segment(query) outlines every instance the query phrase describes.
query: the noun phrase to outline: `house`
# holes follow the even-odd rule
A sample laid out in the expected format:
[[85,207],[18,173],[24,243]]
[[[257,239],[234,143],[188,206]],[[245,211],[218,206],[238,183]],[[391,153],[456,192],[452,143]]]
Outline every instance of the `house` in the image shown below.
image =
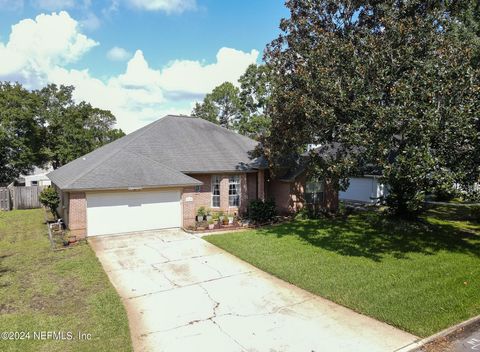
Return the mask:
[[54,169],[50,166],[44,168],[40,168],[35,166],[32,172],[27,175],[21,175],[18,182],[28,187],[31,186],[47,186],[51,185],[51,181],[46,175]]
[[201,206],[230,213],[244,214],[250,200],[273,198],[276,202],[278,210],[283,213],[295,212],[307,203],[307,198],[318,204],[332,206],[338,203],[338,194],[326,182],[307,182],[303,174],[283,179],[272,179],[264,158],[251,159],[251,152],[257,145],[256,141],[199,118],[169,115],[75,160],[48,174],[61,199],[59,214],[72,232],[80,237],[123,233],[154,229],[182,227],[187,228],[195,224],[196,211]]
[[[339,191],[339,199],[348,202],[355,202],[371,204],[378,204],[382,199],[388,195],[388,186],[380,182],[381,175],[381,171],[376,165],[370,164],[366,164],[363,168],[364,175],[360,176],[350,177],[348,188],[344,191]],[[305,153],[302,154],[302,158],[307,161],[299,164],[304,165],[300,170],[304,169],[308,161],[310,153],[312,152],[317,153],[323,158],[335,158],[338,150],[342,146],[338,143],[332,143],[326,148],[320,144],[309,144]],[[355,148],[350,152],[362,154],[365,151],[361,148]]]
[[343,201],[357,202],[364,203],[373,204],[377,204],[384,197],[388,195],[388,187],[379,181],[380,176],[376,175],[365,175],[361,177],[353,177],[349,179],[349,184],[348,188],[344,191],[339,191],[339,199]]

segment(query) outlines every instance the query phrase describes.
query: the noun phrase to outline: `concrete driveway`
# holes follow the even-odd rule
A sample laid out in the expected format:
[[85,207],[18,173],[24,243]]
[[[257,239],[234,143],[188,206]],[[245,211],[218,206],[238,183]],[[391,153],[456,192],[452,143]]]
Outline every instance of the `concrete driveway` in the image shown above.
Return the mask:
[[335,351],[376,352],[395,351],[415,341],[417,337],[318,297],[265,273],[201,239],[179,230],[145,232],[127,235],[91,238],[90,242],[110,279],[122,298],[127,310],[135,351],[207,351],[211,352],[250,351]]

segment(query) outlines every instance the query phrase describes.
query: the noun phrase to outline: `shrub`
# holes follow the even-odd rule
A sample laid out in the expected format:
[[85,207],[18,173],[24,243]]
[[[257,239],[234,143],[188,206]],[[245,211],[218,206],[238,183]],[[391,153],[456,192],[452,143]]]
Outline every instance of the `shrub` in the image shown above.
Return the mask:
[[295,215],[295,219],[300,220],[306,220],[312,218],[312,214],[311,213],[308,209],[307,207],[303,207],[297,211]]
[[204,206],[202,206],[198,208],[197,212],[197,216],[202,217],[206,215],[206,210]]
[[470,216],[473,221],[480,222],[480,207],[479,205],[475,205],[470,207]]
[[40,201],[43,205],[49,209],[55,218],[56,218],[56,210],[59,204],[60,200],[57,193],[54,188],[49,186],[49,187],[45,188],[40,194]]
[[466,200],[472,202],[476,203],[480,202],[480,189],[475,189],[473,186],[472,188],[468,190],[466,196],[465,195]]
[[455,187],[455,178],[452,172],[445,168],[437,168],[428,176],[429,188],[435,197],[436,201],[450,201],[459,195],[459,191]]
[[254,200],[249,203],[247,210],[247,215],[250,220],[257,223],[264,223],[273,220],[276,215],[276,209],[275,202],[272,200],[265,201],[259,200]]

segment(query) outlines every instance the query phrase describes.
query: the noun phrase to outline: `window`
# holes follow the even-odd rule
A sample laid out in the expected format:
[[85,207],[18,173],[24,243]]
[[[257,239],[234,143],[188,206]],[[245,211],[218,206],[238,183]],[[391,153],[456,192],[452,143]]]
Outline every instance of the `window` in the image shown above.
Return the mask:
[[201,192],[201,186],[200,185],[196,185],[195,188],[195,193],[197,193]]
[[38,185],[38,181],[34,180],[35,181],[31,181],[31,185],[33,186],[37,186]]
[[306,183],[305,195],[305,199],[307,204],[318,205],[319,203],[320,205],[323,200],[324,189],[323,186],[323,181],[319,180],[321,181],[310,181]]
[[229,176],[229,206],[232,207],[238,207],[240,202],[240,177],[237,175],[233,176]]
[[220,180],[221,180],[220,176],[212,176],[212,207],[220,207]]

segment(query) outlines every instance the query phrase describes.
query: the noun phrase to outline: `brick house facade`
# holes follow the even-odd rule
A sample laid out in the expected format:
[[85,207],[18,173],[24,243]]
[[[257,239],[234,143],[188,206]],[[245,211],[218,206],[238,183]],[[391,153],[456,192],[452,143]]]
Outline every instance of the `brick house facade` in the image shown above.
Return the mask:
[[[306,193],[306,187],[308,180],[304,172],[293,180],[287,181],[279,179],[267,179],[265,184],[267,188],[266,194],[270,199],[274,199],[277,207],[277,213],[285,215],[295,213],[302,209],[307,204]],[[338,191],[331,182],[327,180],[323,180],[323,192],[321,200],[318,206],[328,211],[333,212],[337,210],[339,205],[338,196]]]
[[[244,173],[238,174],[240,181],[240,203],[238,207],[229,205],[229,177],[237,174],[213,174],[189,175],[204,183],[200,186],[184,188],[182,194],[183,226],[186,228],[194,225],[197,211],[200,207],[204,207],[213,211],[221,211],[226,214],[239,215],[241,216],[245,214],[247,207],[249,201],[256,199],[259,193],[257,183],[258,181],[262,184],[261,188],[263,191],[263,179],[257,179],[257,173]],[[220,205],[216,207],[212,202],[212,181],[213,177],[220,177]]]
[[84,237],[86,233],[87,219],[87,207],[86,196],[84,192],[72,192],[69,196],[68,210],[69,218],[69,228],[72,234],[80,237]]
[[[204,207],[213,211],[221,211],[227,214],[243,216],[246,212],[247,206],[250,201],[258,198],[264,199],[264,182],[263,173],[251,172],[247,173],[235,173],[195,174],[190,176],[204,183],[198,186],[185,187],[181,189],[181,199],[182,221],[183,227],[186,228],[195,224],[197,211],[200,207]],[[60,216],[68,226],[72,234],[80,238],[86,237],[87,221],[87,198],[85,192],[63,192],[57,188],[57,192],[59,192],[61,201],[58,210]],[[240,183],[240,197],[239,206],[229,206],[229,176],[238,176]],[[216,207],[212,205],[212,177],[220,177],[220,205]]]
[[[278,213],[284,215],[295,213],[304,207],[306,203],[305,195],[306,179],[304,173],[291,182],[274,179],[270,179],[268,172],[260,171],[236,174],[232,173],[194,174],[188,175],[202,182],[201,186],[181,188],[181,197],[182,224],[185,229],[195,225],[197,210],[201,207],[234,215],[244,216],[249,202],[256,199],[271,199],[275,200]],[[87,201],[85,192],[72,192],[68,193],[62,193],[59,214],[64,219],[73,235],[82,238],[86,236],[87,222]],[[324,187],[324,194],[321,206],[332,211],[338,207],[338,192],[326,181]],[[240,183],[240,203],[238,207],[229,205],[229,177],[239,175]],[[212,205],[212,177],[220,177],[220,204],[217,208]]]
[[[78,237],[113,234],[163,228],[194,226],[197,212],[200,206],[229,214],[243,216],[250,201],[257,199],[274,199],[280,214],[291,214],[301,209],[312,196],[312,192],[305,192],[313,186],[300,174],[290,180],[275,180],[270,177],[267,160],[263,157],[252,158],[251,152],[258,146],[258,142],[203,119],[181,116],[169,115],[77,159],[51,172],[48,176],[59,193],[61,200],[58,212],[73,234]],[[314,194],[315,204],[332,209],[337,206],[338,198],[331,185],[324,183],[321,188],[316,181],[315,188],[321,191]]]

